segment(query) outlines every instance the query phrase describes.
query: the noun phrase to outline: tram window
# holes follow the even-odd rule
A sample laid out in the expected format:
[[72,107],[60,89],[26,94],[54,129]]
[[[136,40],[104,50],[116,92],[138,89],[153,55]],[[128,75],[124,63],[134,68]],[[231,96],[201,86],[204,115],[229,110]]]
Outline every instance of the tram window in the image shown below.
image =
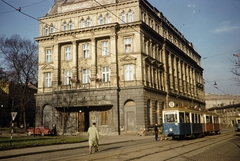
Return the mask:
[[192,119],[192,123],[195,123],[195,116],[196,115],[192,114],[192,118],[190,119]]
[[209,116],[206,116],[206,123],[210,123]]
[[184,113],[183,112],[179,112],[180,122],[181,123],[185,122],[184,121]]
[[177,118],[176,114],[165,114],[165,122],[175,122],[176,118]]
[[186,123],[189,123],[190,122],[189,117],[189,113],[185,113],[186,118],[185,116],[186,120],[185,118]]
[[240,120],[236,120],[238,121],[239,124],[240,122]]
[[210,115],[210,123],[213,123],[212,117]]
[[197,114],[197,123],[200,123],[200,116],[201,115]]

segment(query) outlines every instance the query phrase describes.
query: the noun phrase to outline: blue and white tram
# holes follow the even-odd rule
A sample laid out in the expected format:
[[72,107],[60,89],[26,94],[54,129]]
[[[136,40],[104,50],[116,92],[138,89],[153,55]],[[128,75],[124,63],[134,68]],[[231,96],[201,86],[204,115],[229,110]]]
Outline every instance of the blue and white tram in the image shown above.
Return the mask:
[[202,114],[199,111],[185,108],[179,107],[175,107],[171,108],[167,108],[163,110],[163,120],[164,134],[170,136],[172,136],[173,139],[177,138],[186,137],[190,137],[194,138],[197,136],[203,136],[204,134],[204,128],[203,123],[204,119]]

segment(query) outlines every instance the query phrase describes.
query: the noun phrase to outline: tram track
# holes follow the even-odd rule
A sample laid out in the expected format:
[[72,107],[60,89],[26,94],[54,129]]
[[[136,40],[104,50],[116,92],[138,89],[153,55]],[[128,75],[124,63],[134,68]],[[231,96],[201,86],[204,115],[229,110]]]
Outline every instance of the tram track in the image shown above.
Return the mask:
[[81,154],[59,159],[59,158],[55,160],[61,161],[59,160],[70,161],[79,160],[80,157],[82,161],[83,160],[92,161],[102,161],[109,160],[124,161],[122,160],[128,161],[141,160],[145,161],[150,159],[147,158],[159,158],[159,160],[178,160],[180,156],[184,160],[190,160],[191,156],[203,151],[206,146],[210,148],[228,139],[232,139],[230,138],[231,132],[226,132],[219,135],[214,135],[206,136],[202,138],[193,139],[177,140],[173,140],[161,141],[157,142],[152,140],[142,143],[136,142],[132,142],[129,146],[117,145],[110,148],[103,149],[103,150],[95,154],[89,155]]

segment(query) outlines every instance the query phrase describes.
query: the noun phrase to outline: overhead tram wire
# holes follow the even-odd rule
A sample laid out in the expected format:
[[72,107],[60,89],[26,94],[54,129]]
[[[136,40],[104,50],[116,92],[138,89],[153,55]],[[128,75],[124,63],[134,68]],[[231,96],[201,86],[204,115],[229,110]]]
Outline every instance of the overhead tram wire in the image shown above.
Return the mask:
[[230,51],[225,53],[219,54],[214,55],[210,56],[203,57],[202,59],[212,58],[213,57],[217,57],[223,55],[231,54],[232,56],[232,53],[239,51],[240,50],[233,50],[235,51]]
[[[22,7],[20,8],[25,8],[38,4],[42,3],[46,1],[47,1],[49,0],[44,0],[39,2],[33,3]],[[16,9],[14,9],[14,10],[2,12],[0,12],[0,14],[3,14],[16,11]],[[3,0],[1,1],[5,2]]]
[[205,81],[206,82],[221,92],[226,95],[228,95],[228,94],[221,90],[219,88],[212,84],[208,81],[204,79]]

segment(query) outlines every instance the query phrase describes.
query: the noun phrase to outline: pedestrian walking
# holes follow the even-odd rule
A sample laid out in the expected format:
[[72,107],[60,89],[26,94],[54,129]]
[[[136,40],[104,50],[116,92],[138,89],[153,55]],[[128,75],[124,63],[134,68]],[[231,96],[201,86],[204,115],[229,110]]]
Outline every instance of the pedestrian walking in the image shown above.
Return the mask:
[[92,152],[92,150],[93,146],[96,153],[98,151],[98,147],[99,133],[96,126],[96,123],[94,122],[91,127],[88,128],[88,134],[89,140],[88,138],[89,144],[89,154],[93,153]]
[[164,130],[162,124],[159,129],[160,136],[160,140],[161,140],[165,139],[166,141],[166,135],[164,134]]
[[155,138],[156,142],[158,139],[158,128],[156,123],[154,127]]

